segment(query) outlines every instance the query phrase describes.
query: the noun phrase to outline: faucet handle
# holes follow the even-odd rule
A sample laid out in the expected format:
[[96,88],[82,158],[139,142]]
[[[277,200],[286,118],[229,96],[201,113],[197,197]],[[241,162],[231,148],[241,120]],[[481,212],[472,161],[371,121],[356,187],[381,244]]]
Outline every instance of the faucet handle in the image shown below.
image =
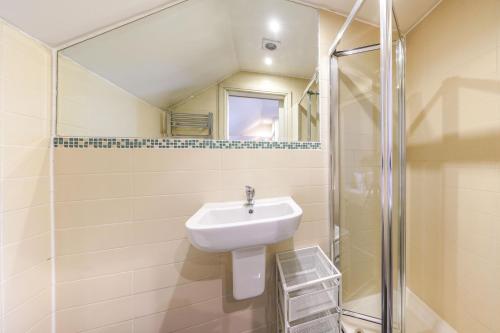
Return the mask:
[[246,185],[245,187],[245,191],[247,195],[247,199],[248,197],[253,198],[253,197],[255,194],[255,190],[252,186]]

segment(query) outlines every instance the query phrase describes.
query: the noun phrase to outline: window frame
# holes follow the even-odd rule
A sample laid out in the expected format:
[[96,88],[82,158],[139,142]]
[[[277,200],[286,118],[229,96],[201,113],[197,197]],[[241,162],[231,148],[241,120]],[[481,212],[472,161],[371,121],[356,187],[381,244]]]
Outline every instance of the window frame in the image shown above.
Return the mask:
[[283,100],[283,115],[280,111],[279,120],[279,141],[289,141],[293,138],[289,137],[292,132],[292,118],[291,92],[281,91],[271,91],[247,89],[226,87],[222,87],[222,96],[223,102],[219,111],[219,139],[225,140],[229,138],[228,114],[229,96],[248,97],[267,99]]

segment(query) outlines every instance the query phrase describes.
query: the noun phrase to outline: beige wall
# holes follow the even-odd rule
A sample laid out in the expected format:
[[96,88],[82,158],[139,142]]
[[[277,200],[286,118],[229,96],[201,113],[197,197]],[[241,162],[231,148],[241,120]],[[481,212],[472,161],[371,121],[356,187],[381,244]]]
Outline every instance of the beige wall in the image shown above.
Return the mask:
[[305,79],[277,76],[243,71],[235,74],[224,80],[218,84],[208,88],[195,96],[170,108],[172,111],[194,113],[206,113],[211,112],[214,114],[215,134],[215,138],[225,139],[223,134],[224,120],[224,89],[228,88],[268,92],[286,93],[290,93],[292,106],[297,104],[309,81]]
[[50,332],[51,294],[51,259],[49,149],[50,143],[51,51],[0,20],[0,201],[0,238],[1,286],[0,291],[3,306],[0,310],[0,332],[9,333],[39,332],[44,333]]
[[[149,149],[56,149],[56,281],[57,332],[132,332],[134,326],[136,333],[177,332],[211,332],[215,333],[268,332],[275,321],[274,288],[272,276],[273,252],[320,243],[328,252],[328,159],[327,144],[328,136],[324,134],[322,150],[243,150]],[[245,301],[236,301],[232,298],[230,257],[228,253],[220,254],[203,253],[190,246],[185,234],[184,223],[204,202],[244,199],[244,187],[247,183],[255,186],[258,198],[291,194],[304,210],[304,217],[294,238],[268,248],[268,275],[266,295]],[[328,126],[328,94],[320,97],[323,126]],[[329,73],[320,73],[320,89],[327,91]],[[322,54],[326,54],[329,44],[327,34],[323,30]],[[328,70],[328,62],[321,64],[322,71]],[[337,18],[338,27],[343,19]],[[328,133],[324,127],[321,133]]]
[[258,198],[287,195],[292,195],[304,210],[303,220],[294,238],[268,249],[269,262],[268,275],[272,274],[273,253],[278,249],[283,250],[298,246],[321,244],[328,250],[327,155],[323,150],[253,150],[137,149],[56,149],[56,230],[57,332],[86,332],[99,327],[108,327],[110,332],[130,332],[135,324],[135,332],[153,333],[158,332],[264,332],[266,325],[274,321],[274,304],[273,280],[269,277],[267,283],[267,295],[241,302],[232,299],[230,258],[228,254],[212,254],[201,252],[190,246],[185,234],[184,223],[204,202],[244,199],[244,185],[249,184],[255,186]]
[[[56,178],[57,323],[59,332],[131,332],[134,325],[137,332],[228,332],[261,331],[272,319],[272,302],[268,296],[245,302],[232,301],[227,255],[208,255],[195,250],[187,243],[182,224],[205,201],[243,198],[241,187],[248,182],[256,186],[259,197],[291,194],[305,210],[304,220],[294,240],[271,248],[269,252],[306,244],[327,244],[327,158],[324,144],[322,151],[241,151],[136,149],[132,150],[58,149],[56,153]],[[499,332],[496,316],[499,308],[500,198],[499,76],[498,1],[445,1],[408,36],[408,246],[408,284],[413,291],[460,332]],[[50,315],[50,249],[48,155],[48,123],[50,87],[50,55],[47,50],[6,26],[0,23],[1,138],[2,198],[1,202],[2,252],[3,332],[47,332]],[[344,19],[322,19],[320,33],[320,69],[322,119],[326,119],[328,73],[326,51],[334,33]]]
[[498,316],[500,305],[500,90],[499,56],[500,52],[500,1],[444,0],[429,16],[408,35],[407,56],[407,113],[408,167],[407,171],[408,269],[407,273],[409,287],[459,332],[500,332]]
[[163,110],[149,104],[85,68],[67,57],[59,55],[58,60],[58,105],[57,134],[61,136],[133,137],[162,137],[162,124]]
[[[213,123],[214,129],[213,138],[218,138],[218,85],[213,85],[200,92],[193,97],[168,108],[170,110],[175,112],[184,113],[207,114],[212,113],[214,117]],[[190,130],[184,129],[178,132],[187,135],[208,135],[208,130]]]

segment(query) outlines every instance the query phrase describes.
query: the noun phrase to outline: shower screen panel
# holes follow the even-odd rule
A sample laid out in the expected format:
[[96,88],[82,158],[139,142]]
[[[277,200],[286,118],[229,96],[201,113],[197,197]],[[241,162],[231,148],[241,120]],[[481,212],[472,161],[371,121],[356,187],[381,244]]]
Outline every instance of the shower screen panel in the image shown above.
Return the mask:
[[404,39],[399,35],[390,0],[380,0],[380,15],[379,44],[362,44],[355,48],[339,49],[340,42],[352,24],[356,30],[355,16],[365,1],[358,0],[331,48],[331,138],[332,160],[332,229],[335,235],[332,248],[334,262],[343,272],[342,306],[344,315],[380,324],[381,333],[404,332],[403,321],[404,287],[404,221],[405,190],[404,169],[404,135],[405,131],[404,116]]
[[[376,318],[380,318],[381,310],[381,245],[382,241],[380,224],[381,208],[381,190],[380,186],[381,172],[380,143],[381,139],[380,126],[380,81],[379,68],[380,52],[376,50],[338,58],[339,91],[338,104],[339,134],[339,191],[340,231],[339,264],[344,275],[343,298],[343,306],[348,310]],[[397,59],[396,48],[393,56],[395,69],[393,77],[394,96],[393,121],[393,198],[393,278],[395,289],[394,297],[396,302],[400,302],[400,284],[401,228],[400,220],[404,214],[400,203],[403,199],[400,189],[403,166],[401,148],[404,130],[404,124],[400,108],[404,106],[400,101]],[[395,316],[399,315],[400,306],[394,306]]]
[[381,312],[381,237],[380,218],[381,214],[380,203],[380,172],[381,168],[380,149],[380,111],[379,104],[380,98],[379,51],[375,51],[338,58],[339,80],[339,107],[338,111],[339,125],[339,169],[340,229],[340,268],[343,274],[343,307],[351,311],[378,318]]

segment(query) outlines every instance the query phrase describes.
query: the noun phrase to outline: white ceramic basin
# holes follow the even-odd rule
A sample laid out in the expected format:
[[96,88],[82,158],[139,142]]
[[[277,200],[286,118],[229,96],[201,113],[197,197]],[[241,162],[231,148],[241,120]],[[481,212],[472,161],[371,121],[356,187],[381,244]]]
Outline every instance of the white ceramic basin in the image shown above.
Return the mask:
[[187,221],[186,225],[191,243],[199,249],[210,252],[222,252],[251,247],[269,245],[292,237],[297,228],[302,214],[302,210],[291,197],[282,197],[269,199],[256,200],[253,209],[253,213],[249,213],[249,207],[245,206],[243,202],[208,203],[204,205]]
[[297,228],[303,213],[301,209],[290,196],[268,199],[256,200],[253,207],[245,206],[245,202],[234,202],[208,203],[202,206],[186,223],[189,238],[192,244],[199,249],[210,252],[222,252],[231,251],[233,264],[233,296],[237,299],[243,299],[258,296],[264,291],[265,283],[265,246],[279,242],[293,236]]

